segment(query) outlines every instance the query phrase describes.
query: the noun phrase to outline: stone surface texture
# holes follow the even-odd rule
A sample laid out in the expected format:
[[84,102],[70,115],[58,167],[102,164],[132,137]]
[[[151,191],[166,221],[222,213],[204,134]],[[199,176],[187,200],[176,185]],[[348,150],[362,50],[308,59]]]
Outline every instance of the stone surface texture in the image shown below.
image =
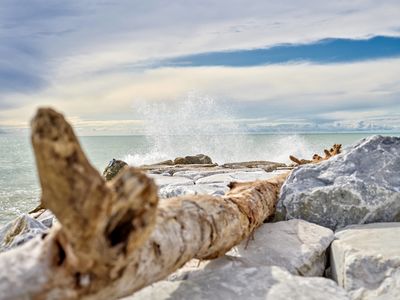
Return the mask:
[[362,225],[352,226],[337,232],[331,247],[331,263],[332,275],[339,285],[345,288],[354,299],[361,300],[367,300],[380,299],[391,300],[400,299],[400,223],[376,223]]
[[175,158],[174,163],[175,164],[213,164],[213,163],[210,157],[206,155],[202,154],[196,154],[198,155],[191,156],[179,157]]
[[206,194],[216,196],[221,196],[225,194],[229,189],[226,184],[222,183],[217,183],[213,184],[207,184],[185,185],[168,185],[163,187],[159,189],[159,194],[160,198],[169,198],[184,195],[197,195]]
[[326,252],[334,237],[333,231],[327,228],[301,220],[291,220],[274,223],[266,223],[259,227],[254,233],[252,239],[246,240],[237,246],[233,248],[222,257],[214,260],[206,261],[191,260],[183,267],[169,277],[169,279],[190,278],[196,274],[209,270],[230,266],[252,267],[269,266],[278,266],[287,270],[294,275],[311,276],[323,276],[326,267],[327,257]]
[[274,223],[267,223],[263,225],[254,232],[254,236],[252,240],[243,242],[226,254],[238,258],[248,266],[279,266],[284,268],[295,275],[312,276],[322,276],[325,270],[326,260],[326,251],[334,237],[333,231],[327,228],[301,220],[293,220]]
[[111,180],[113,178],[118,174],[120,170],[126,166],[127,166],[127,163],[121,160],[112,159],[109,163],[108,165],[103,172],[103,175],[107,181]]
[[26,214],[23,214],[0,229],[0,252],[6,251],[21,245],[25,243],[40,234],[46,233],[48,231],[48,227],[41,222],[37,220]]
[[244,168],[260,168],[268,172],[274,171],[278,168],[282,167],[286,167],[287,165],[283,163],[280,163],[268,161],[250,161],[246,162],[242,162],[226,163],[220,167],[227,168],[239,169]]
[[185,195],[192,195],[205,194],[217,196],[222,196],[229,190],[228,185],[229,183],[234,181],[239,182],[262,180],[268,179],[280,174],[287,172],[287,171],[281,171],[267,172],[261,169],[253,168],[235,169],[226,169],[219,168],[215,169],[182,171],[175,172],[172,176],[168,173],[163,175],[161,174],[149,174],[155,181],[159,188],[159,194],[160,198],[167,198]]
[[378,222],[396,222],[400,220],[400,137],[394,137],[372,136],[359,142],[353,146],[348,148],[341,154],[321,163],[305,165],[295,169],[282,187],[280,200],[277,206],[277,220],[299,218],[336,230],[352,224],[360,224]]
[[349,298],[345,291],[329,279],[323,278],[294,276],[285,270],[278,267],[257,267],[245,268],[237,266],[228,266],[213,270],[205,271],[187,280],[169,281],[162,281],[149,286],[129,297],[123,298],[125,300],[162,300],[185,299],[198,300],[202,299],[215,300],[233,300],[237,299],[260,300],[319,300],[323,299],[338,300],[344,300]]

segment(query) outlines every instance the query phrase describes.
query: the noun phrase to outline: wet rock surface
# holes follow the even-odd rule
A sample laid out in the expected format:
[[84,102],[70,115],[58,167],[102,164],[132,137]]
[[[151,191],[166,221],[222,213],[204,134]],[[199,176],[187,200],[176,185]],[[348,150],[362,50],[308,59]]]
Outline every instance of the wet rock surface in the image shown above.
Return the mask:
[[363,140],[353,146],[348,148],[341,154],[319,164],[304,165],[295,169],[282,187],[280,200],[277,207],[277,220],[296,218],[303,219],[333,229],[339,229],[352,224],[359,224],[377,222],[396,222],[400,220],[400,137],[392,137],[374,136]]

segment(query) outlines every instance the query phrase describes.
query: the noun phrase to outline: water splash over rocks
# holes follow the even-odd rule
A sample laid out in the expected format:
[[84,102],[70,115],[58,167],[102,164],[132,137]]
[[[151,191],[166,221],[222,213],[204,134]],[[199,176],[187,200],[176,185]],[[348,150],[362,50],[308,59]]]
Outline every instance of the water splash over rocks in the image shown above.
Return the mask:
[[151,148],[147,153],[129,153],[123,159],[130,165],[150,164],[176,157],[203,153],[210,156],[214,162],[221,163],[255,160],[271,160],[283,162],[287,162],[289,154],[293,154],[301,156],[308,156],[312,155],[310,148],[306,141],[300,135],[270,135],[271,139],[260,139],[260,135],[254,134],[250,136],[230,109],[228,104],[223,104],[208,96],[203,96],[196,93],[190,93],[184,98],[173,102],[153,103],[147,103],[135,108],[144,119],[145,125],[144,131]]

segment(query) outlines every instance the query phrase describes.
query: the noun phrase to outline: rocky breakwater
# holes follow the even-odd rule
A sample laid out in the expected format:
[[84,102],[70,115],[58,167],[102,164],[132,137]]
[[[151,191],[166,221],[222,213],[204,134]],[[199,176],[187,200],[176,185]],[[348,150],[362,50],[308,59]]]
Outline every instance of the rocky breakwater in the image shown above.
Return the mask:
[[[175,196],[186,195],[208,194],[213,195],[224,195],[229,189],[228,184],[233,181],[241,182],[268,179],[282,173],[286,172],[290,168],[286,164],[267,161],[254,161],[230,163],[219,165],[213,162],[209,156],[202,154],[197,155],[181,157],[149,165],[144,165],[139,167],[151,177],[154,179],[159,188],[159,196],[162,198],[170,198]],[[119,160],[113,159],[105,169],[103,175],[108,181],[114,177],[126,166],[125,162]]]
[[[182,195],[195,195],[199,194],[222,195],[229,190],[228,184],[232,181],[242,182],[247,181],[252,181],[260,179],[267,179],[286,171],[287,166],[285,164],[266,161],[239,162],[220,166],[212,162],[212,160],[209,156],[202,154],[191,156],[180,157],[151,165],[144,165],[138,167],[154,179],[159,189],[158,193],[161,199],[165,199]],[[40,205],[31,212],[20,216],[0,229],[0,252],[12,249],[25,243],[37,235],[47,233],[49,228],[57,221],[54,215]],[[124,168],[128,166],[126,162],[113,158],[103,171],[103,177],[108,181],[113,179]],[[272,170],[274,172],[268,172],[264,169]]]

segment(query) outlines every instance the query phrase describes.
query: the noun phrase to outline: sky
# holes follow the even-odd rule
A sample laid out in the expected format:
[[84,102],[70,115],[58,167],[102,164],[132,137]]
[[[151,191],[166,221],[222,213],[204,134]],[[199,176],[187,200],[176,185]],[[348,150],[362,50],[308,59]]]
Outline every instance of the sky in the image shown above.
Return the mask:
[[171,113],[189,105],[201,111],[204,99],[208,99],[207,112],[211,98],[215,111],[224,110],[218,120],[218,113],[211,113],[213,120],[207,120],[207,115],[201,114],[205,122],[235,123],[235,130],[255,132],[287,131],[292,132],[393,131],[400,132],[400,0],[355,0],[351,1],[291,0],[270,1],[262,0],[242,1],[236,0],[201,1],[193,0],[146,0],[96,1],[90,0],[44,1],[0,0],[0,133],[28,131],[30,120],[39,106],[51,106],[64,113],[81,135],[143,134],[148,116],[153,120],[159,106],[168,107]]

